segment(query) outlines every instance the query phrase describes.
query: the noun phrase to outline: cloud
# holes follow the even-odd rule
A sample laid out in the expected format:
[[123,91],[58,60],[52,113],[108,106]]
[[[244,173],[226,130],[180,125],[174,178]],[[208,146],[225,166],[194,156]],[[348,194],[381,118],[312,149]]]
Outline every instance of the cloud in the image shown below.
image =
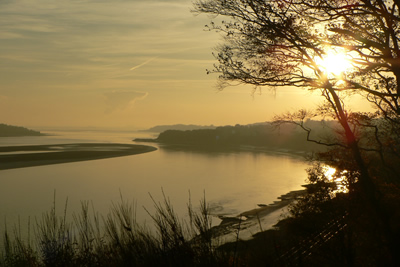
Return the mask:
[[142,63],[131,68],[130,67],[130,71],[134,70],[143,66],[149,63],[158,57],[154,57]]
[[[144,66],[154,60],[156,55],[160,59],[169,59],[173,57],[193,57],[193,53],[200,50],[194,47],[199,45],[198,34],[202,32],[202,28],[205,22],[199,22],[197,17],[190,13],[191,0],[154,0],[150,1],[130,0],[95,0],[75,1],[25,0],[17,1],[5,0],[0,2],[0,39],[8,39],[2,46],[3,53],[0,57],[7,55],[10,61],[0,63],[0,70],[3,66],[8,72],[21,73],[26,76],[33,70],[37,73],[44,74],[41,81],[49,82],[47,73],[70,73],[70,78],[67,82],[73,82],[78,79],[97,81],[126,75],[127,70],[135,70]],[[169,70],[169,65],[162,69],[152,64],[151,68],[157,67],[157,74]],[[210,54],[209,43],[202,39],[204,43],[200,45]],[[29,60],[30,64],[22,65],[20,59]],[[35,76],[35,81],[29,81],[36,84],[39,76]],[[66,76],[57,77],[57,83]],[[186,48],[193,48],[189,52]]]
[[115,90],[110,92],[104,93],[104,96],[107,107],[106,109],[106,113],[110,113],[115,111],[118,110],[124,110],[132,106],[135,102],[139,100],[143,100],[148,94],[147,92],[127,91],[119,90]]

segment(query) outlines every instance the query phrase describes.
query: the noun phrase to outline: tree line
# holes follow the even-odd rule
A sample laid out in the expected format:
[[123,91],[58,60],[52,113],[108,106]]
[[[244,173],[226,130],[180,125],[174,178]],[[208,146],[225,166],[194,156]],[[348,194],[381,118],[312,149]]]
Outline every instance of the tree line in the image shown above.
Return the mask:
[[26,127],[17,126],[13,126],[5,124],[0,124],[0,137],[4,137],[21,136],[39,136],[44,135],[38,131],[33,130],[25,128]]
[[[262,147],[268,149],[284,149],[310,152],[316,150],[321,151],[322,147],[311,143],[307,142],[306,137],[306,133],[294,125],[283,125],[277,126],[272,123],[261,123],[263,124],[247,125],[223,126],[214,129],[180,130],[168,130],[161,133],[154,141],[166,144],[181,145],[188,145],[202,147],[205,149],[215,148],[214,149],[241,147],[239,146],[249,146]],[[334,130],[337,126],[336,122],[330,121],[322,122],[310,120],[305,124],[314,127],[312,135],[317,138],[325,140],[335,134]]]

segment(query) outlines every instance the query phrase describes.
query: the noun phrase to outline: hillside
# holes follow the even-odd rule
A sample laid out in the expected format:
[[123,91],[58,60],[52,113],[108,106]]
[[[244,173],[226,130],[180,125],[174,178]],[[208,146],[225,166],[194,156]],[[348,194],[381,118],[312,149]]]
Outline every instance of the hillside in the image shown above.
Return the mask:
[[[218,127],[214,129],[180,130],[166,130],[159,134],[158,138],[154,139],[135,139],[134,141],[156,142],[160,143],[173,145],[196,146],[205,149],[223,149],[227,148],[248,146],[255,147],[262,147],[270,149],[282,149],[302,151],[314,151],[323,149],[323,146],[307,141],[307,133],[303,130],[296,126],[291,124],[282,125],[277,127],[270,123],[262,123],[264,124],[242,125],[228,126]],[[307,126],[313,129],[309,138],[320,141],[335,138],[335,126],[333,122],[328,122],[308,121]]]
[[0,137],[7,137],[26,136],[40,136],[45,135],[40,132],[29,129],[28,129],[24,127],[7,125],[8,124],[2,124],[1,122],[0,127]]
[[158,125],[145,130],[141,130],[141,132],[149,132],[160,133],[169,130],[179,130],[183,131],[188,130],[209,129],[215,129],[216,127],[212,125],[208,126],[192,125],[193,124],[188,125],[182,124],[177,124],[173,125]]

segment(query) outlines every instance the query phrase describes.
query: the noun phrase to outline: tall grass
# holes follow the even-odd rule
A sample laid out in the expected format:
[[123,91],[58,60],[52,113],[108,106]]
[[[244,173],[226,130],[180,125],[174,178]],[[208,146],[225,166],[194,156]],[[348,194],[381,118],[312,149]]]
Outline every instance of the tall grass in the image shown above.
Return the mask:
[[[152,231],[144,226],[138,224],[136,220],[136,204],[122,199],[117,203],[113,203],[109,213],[104,216],[99,215],[94,209],[90,210],[88,202],[81,202],[81,212],[72,215],[72,220],[67,220],[67,200],[64,208],[63,215],[57,215],[55,202],[50,210],[46,213],[32,225],[28,224],[28,237],[22,238],[20,225],[14,226],[11,235],[6,226],[3,236],[3,248],[0,255],[0,266],[221,266],[228,265],[228,256],[218,251],[213,234],[211,217],[205,198],[200,202],[200,207],[196,212],[189,199],[188,208],[188,221],[182,220],[176,214],[168,198],[164,196],[163,202],[157,202],[153,199],[155,212],[150,215],[154,222],[156,231]],[[34,238],[29,237],[33,228]]]

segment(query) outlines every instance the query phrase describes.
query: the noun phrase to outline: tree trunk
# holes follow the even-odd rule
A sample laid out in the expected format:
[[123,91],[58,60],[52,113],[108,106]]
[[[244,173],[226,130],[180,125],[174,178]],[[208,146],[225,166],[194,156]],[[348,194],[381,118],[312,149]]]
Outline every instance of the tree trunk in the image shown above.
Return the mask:
[[367,205],[375,212],[376,219],[382,223],[379,228],[383,230],[383,233],[388,243],[390,252],[394,263],[400,263],[400,257],[398,251],[397,241],[392,233],[392,231],[389,216],[381,204],[379,200],[378,192],[370,175],[368,169],[362,156],[354,132],[352,131],[338,96],[332,87],[328,89],[334,101],[339,116],[338,119],[344,130],[347,144],[352,153],[356,164],[360,173],[359,180],[361,187],[361,199],[365,200]]

